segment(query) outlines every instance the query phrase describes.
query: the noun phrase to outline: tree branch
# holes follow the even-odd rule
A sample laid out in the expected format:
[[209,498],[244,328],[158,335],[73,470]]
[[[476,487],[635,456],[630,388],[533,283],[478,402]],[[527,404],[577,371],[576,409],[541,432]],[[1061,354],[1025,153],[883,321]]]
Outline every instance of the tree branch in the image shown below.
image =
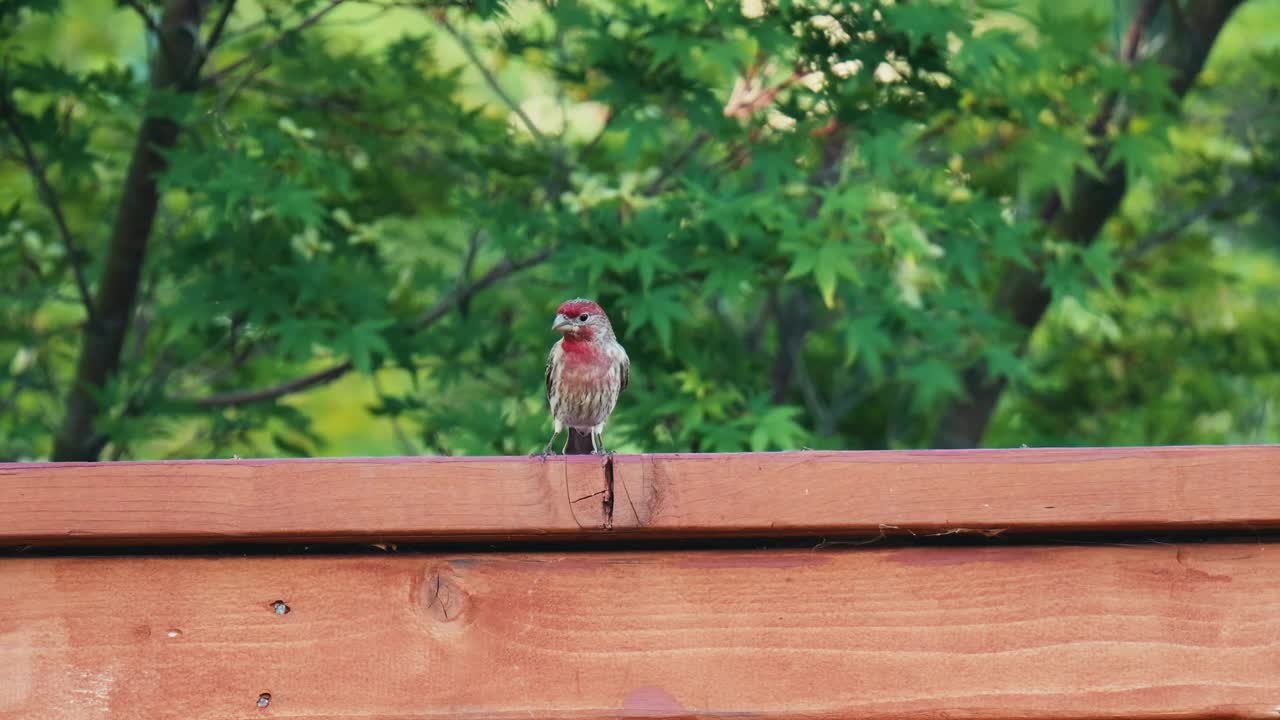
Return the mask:
[[[795,373],[806,336],[812,329],[813,319],[810,304],[803,292],[790,292],[788,298],[778,300],[775,317],[779,341],[779,352],[775,359],[771,373],[772,392],[771,401],[776,404],[786,401],[795,382]],[[810,185],[816,190],[830,187],[839,179],[841,164],[846,154],[848,132],[841,126],[837,131],[824,136],[818,146],[819,157],[818,166],[812,174]],[[816,218],[822,209],[823,197],[820,192],[816,192],[807,214],[812,218]]]
[[[1136,61],[1138,52],[1145,29],[1155,17],[1162,0],[1142,0],[1137,8],[1117,53],[1119,60],[1130,66]],[[1088,132],[1092,137],[1101,138],[1105,136],[1107,127],[1114,117],[1119,106],[1120,97],[1118,93],[1112,92],[1105,98],[1100,109],[1088,126]],[[1052,222],[1063,208],[1062,197],[1055,191],[1051,191],[1041,212],[1041,220],[1047,223]],[[1099,152],[1094,153],[1101,158],[1106,157]]]
[[45,171],[22,127],[16,108],[10,99],[7,87],[0,89],[0,115],[19,145],[22,160],[36,186],[41,199],[53,218],[63,244],[67,252],[70,266],[90,325],[97,325],[98,321],[89,287],[82,266],[82,256],[71,232],[59,199],[48,179]]
[[[1127,190],[1124,164],[1116,162],[1099,178],[1078,171],[1074,180],[1071,206],[1066,207],[1055,192],[1041,213],[1055,235],[1077,245],[1086,246],[1094,241],[1107,221],[1119,206]],[[1223,26],[1243,0],[1205,0],[1183,9],[1183,44],[1172,42],[1161,48],[1157,60],[1174,71],[1169,88],[1179,101],[1185,95],[1200,72]],[[981,365],[975,365],[964,372],[965,397],[953,403],[943,417],[933,437],[933,447],[962,448],[978,446],[1006,384],[1006,379],[990,379]],[[1044,286],[1044,272],[1032,269],[1012,268],[996,296],[996,306],[1009,308],[1014,321],[1026,331],[1020,352],[1025,352],[1026,339],[1047,311],[1052,299],[1051,291]],[[1155,0],[1144,0],[1119,50],[1122,60],[1134,59],[1141,44],[1142,25],[1154,16]],[[1089,130],[1105,130],[1117,103],[1105,103]],[[1104,142],[1098,145],[1099,156],[1105,158],[1109,148]]]
[[548,139],[537,127],[532,120],[499,83],[497,79],[482,61],[470,39],[456,30],[448,20],[445,9],[438,9],[433,12],[434,19],[458,44],[468,59],[481,74],[486,83],[504,104],[508,106],[539,144],[550,147]]
[[471,236],[468,241],[466,254],[463,263],[460,277],[463,282],[467,282],[471,276],[478,253],[483,243],[483,235],[480,230],[476,230]]
[[1251,176],[1234,185],[1225,193],[1210,200],[1186,212],[1174,221],[1161,229],[1151,233],[1137,243],[1124,255],[1131,260],[1140,257],[1158,246],[1174,239],[1188,227],[1200,219],[1213,214],[1260,190],[1274,188],[1276,183],[1280,181],[1280,176],[1274,175],[1265,177]]
[[[68,396],[63,423],[54,442],[53,461],[97,461],[105,440],[95,426],[103,411],[100,401],[103,388],[117,375],[125,338],[132,319],[148,244],[159,202],[157,177],[167,166],[163,152],[175,146],[180,127],[167,117],[146,116],[140,126],[123,187],[93,305],[98,314],[98,321],[83,327],[75,378]],[[186,71],[198,51],[198,34],[192,31],[201,25],[206,3],[202,0],[167,0],[160,28],[174,54],[171,61],[152,58],[151,87],[189,93],[195,90],[194,78]]]
[[756,85],[756,76],[762,67],[762,61],[757,61],[744,72],[743,76],[737,79],[723,110],[723,116],[731,118],[747,118],[770,106],[781,92],[804,78],[810,72],[802,65],[798,64],[793,68],[791,73],[781,80],[777,86],[766,87],[763,83]]
[[658,176],[643,189],[642,194],[648,196],[656,195],[662,190],[667,180],[680,170],[710,138],[710,132],[701,130],[693,139],[686,148],[663,167]]
[[197,76],[220,41],[236,4],[236,0],[224,0],[223,8],[216,21],[203,47],[198,61],[193,71],[193,75]]
[[215,395],[195,400],[194,404],[200,407],[211,408],[240,406],[273,400],[331,382],[343,376],[355,367],[349,359],[314,373],[270,387]]
[[[240,406],[270,401],[334,381],[353,369],[353,364],[349,359],[313,373],[279,384],[262,388],[214,395],[189,401],[198,407],[215,408]],[[549,247],[529,257],[515,262],[508,256],[474,282],[460,284],[414,320],[413,327],[415,331],[425,329],[439,320],[466,299],[507,277],[545,261],[555,252],[555,247]]]
[[506,257],[479,279],[471,283],[461,284],[430,308],[416,318],[413,325],[416,330],[424,329],[439,320],[451,309],[465,299],[491,286],[502,279],[544,262],[556,251],[555,246],[549,246],[529,257],[515,262],[510,257]]
[[249,63],[254,61],[263,54],[269,52],[280,45],[286,38],[319,22],[323,17],[343,3],[346,0],[331,0],[327,5],[284,31],[267,43],[209,74],[203,82],[207,85],[215,85],[222,81],[229,74]]
[[162,56],[170,66],[174,66],[174,53],[169,49],[168,42],[156,21],[139,0],[121,0],[139,16],[150,33],[155,37]]

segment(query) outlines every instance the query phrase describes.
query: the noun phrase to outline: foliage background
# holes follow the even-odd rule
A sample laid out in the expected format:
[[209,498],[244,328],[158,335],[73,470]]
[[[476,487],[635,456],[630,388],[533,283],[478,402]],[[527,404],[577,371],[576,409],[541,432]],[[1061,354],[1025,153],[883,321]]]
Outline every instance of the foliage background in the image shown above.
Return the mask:
[[[608,309],[633,360],[633,381],[605,437],[615,451],[1280,442],[1280,112],[1280,0],[1228,2],[689,3],[684,1],[436,3],[374,0],[210,3],[0,2],[4,113],[0,165],[0,459],[529,453],[549,432],[540,383],[553,309],[565,297],[592,295]],[[86,339],[113,310],[110,282],[123,276],[112,244],[138,213],[126,176],[132,152],[159,121],[181,129],[159,177],[154,225],[142,237],[136,301],[113,307],[127,319],[116,369],[76,400],[77,360],[89,350],[89,368],[111,366]],[[165,22],[185,11],[214,48],[206,62],[184,45],[191,31]],[[189,53],[199,72],[166,80],[162,66]],[[1219,6],[1234,10],[1216,40],[1205,17]],[[1179,72],[1196,81],[1179,103]]]

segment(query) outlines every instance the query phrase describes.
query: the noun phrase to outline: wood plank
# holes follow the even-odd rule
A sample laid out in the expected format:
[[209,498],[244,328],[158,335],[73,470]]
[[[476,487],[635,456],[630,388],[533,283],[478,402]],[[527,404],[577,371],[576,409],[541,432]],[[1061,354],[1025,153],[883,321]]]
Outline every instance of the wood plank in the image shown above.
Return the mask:
[[990,535],[1035,532],[1158,532],[1188,530],[1227,530],[1243,534],[1280,528],[1280,445],[1264,446],[1226,446],[867,452],[816,452],[617,456],[613,464],[615,502],[611,520],[613,530],[651,535],[835,535],[865,533],[916,535],[971,533]]
[[256,460],[43,464],[0,464],[0,545],[118,544],[229,541],[376,541],[402,539],[482,539],[564,537],[604,527],[604,457],[578,456],[545,461],[540,458],[368,458],[305,460]]
[[1194,546],[931,548],[831,551],[731,551],[440,556],[432,555],[185,558],[57,558],[0,560],[0,716],[8,720],[303,718],[386,720],[690,717],[775,719],[944,717],[953,718],[1275,718],[1280,703],[1280,547],[1251,544]]
[[[888,533],[1131,531],[1215,530],[1242,533],[1280,529],[1280,446],[771,453],[615,456],[607,469],[603,458],[422,458],[204,461],[95,464],[0,464],[0,545],[97,544],[299,540],[325,542],[746,536],[831,536]],[[609,473],[614,487],[611,512],[605,513]]]

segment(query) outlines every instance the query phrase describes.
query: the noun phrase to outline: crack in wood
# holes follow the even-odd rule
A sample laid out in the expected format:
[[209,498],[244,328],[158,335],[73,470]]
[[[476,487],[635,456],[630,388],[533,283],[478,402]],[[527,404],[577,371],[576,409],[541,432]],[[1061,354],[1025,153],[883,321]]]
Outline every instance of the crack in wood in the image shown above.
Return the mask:
[[614,457],[611,452],[605,457],[604,470],[605,489],[603,490],[604,496],[602,501],[604,520],[604,530],[612,530],[613,526],[614,494]]
[[602,490],[571,500],[572,503],[577,503],[583,500],[589,499],[596,496],[601,495],[607,492],[607,490]]

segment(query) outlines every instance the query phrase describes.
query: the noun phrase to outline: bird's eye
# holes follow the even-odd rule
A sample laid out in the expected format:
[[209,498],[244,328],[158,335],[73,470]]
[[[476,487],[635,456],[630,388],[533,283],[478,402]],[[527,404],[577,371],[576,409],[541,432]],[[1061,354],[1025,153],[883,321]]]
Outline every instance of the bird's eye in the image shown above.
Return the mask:
[[589,316],[587,313],[583,313],[577,318],[581,322],[585,322],[588,320]]

